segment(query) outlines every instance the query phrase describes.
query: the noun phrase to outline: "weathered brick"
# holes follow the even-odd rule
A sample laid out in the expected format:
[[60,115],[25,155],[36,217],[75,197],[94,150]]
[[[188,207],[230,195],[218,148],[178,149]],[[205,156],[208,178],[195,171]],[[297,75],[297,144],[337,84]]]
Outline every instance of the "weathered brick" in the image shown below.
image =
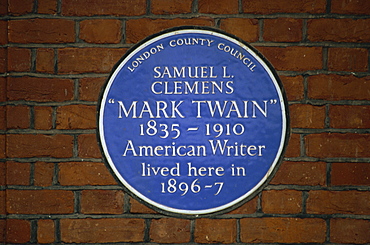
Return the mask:
[[56,129],[92,129],[96,128],[96,106],[84,105],[69,105],[65,106],[57,107],[57,112]]
[[325,220],[316,218],[307,218],[303,219],[297,218],[246,218],[240,220],[241,237],[241,241],[247,243],[321,243],[325,242],[326,234],[326,225]]
[[6,184],[6,168],[7,170],[6,162],[0,162],[0,186],[5,186]]
[[5,1],[0,1],[0,14],[5,15],[9,14],[8,13],[8,0],[3,0]]
[[274,177],[269,184],[278,185],[302,185],[315,186],[317,185],[322,186],[326,186],[326,163],[322,162],[283,162],[276,173]]
[[61,241],[67,243],[103,243],[126,242],[143,242],[145,225],[144,219],[134,219],[130,218],[120,219],[116,218],[100,219],[63,219],[60,221]]
[[7,94],[8,100],[21,100],[43,102],[49,101],[58,102],[72,100],[74,95],[73,90],[74,85],[73,81],[69,79],[47,78],[25,77],[9,77],[7,85]]
[[352,219],[330,219],[330,241],[334,243],[340,243],[361,244],[370,243],[369,229],[370,231],[370,220]]
[[38,50],[37,48],[36,65],[36,70],[37,72],[48,73],[54,73],[55,62],[54,59],[54,49],[50,48],[39,48]]
[[366,157],[370,157],[370,153],[368,150],[370,147],[370,134],[361,134],[349,133],[345,134],[335,133],[323,133],[319,134],[312,134],[305,136],[306,148],[307,156],[314,157],[322,158],[341,157],[352,157],[357,158]]
[[58,50],[58,72],[62,74],[94,73],[109,73],[115,64],[116,64],[126,51],[128,49],[122,48],[63,48]]
[[70,43],[75,41],[75,25],[74,21],[70,20],[62,19],[21,19],[17,20],[9,20],[9,42],[14,43]]
[[204,0],[199,0],[198,3],[198,10],[200,13],[215,14],[235,14],[239,13],[239,1],[237,0],[222,1]]
[[328,53],[328,69],[334,71],[341,71],[362,72],[366,72],[368,69],[368,53],[367,49],[361,48],[329,48]]
[[34,165],[34,185],[37,186],[42,186],[46,187],[47,186],[51,186],[53,182],[54,170],[54,163],[42,162],[36,162]]
[[201,18],[181,19],[180,18],[172,19],[151,19],[147,18],[135,19],[128,20],[126,23],[126,43],[135,43],[143,39],[148,36],[168,28],[177,26],[186,25],[212,26],[214,26],[214,19],[206,17]]
[[198,243],[220,243],[224,244],[236,242],[236,220],[228,219],[206,219],[202,218],[204,219],[199,219],[195,221],[194,241]]
[[306,203],[307,207],[307,213],[322,214],[355,214],[370,215],[370,206],[368,205],[370,202],[370,192],[360,191],[320,191],[322,190],[314,191],[309,191],[309,196]]
[[369,118],[370,110],[370,106],[362,106],[340,105],[331,105],[329,111],[330,123],[330,127],[337,128],[370,128],[370,116]]
[[73,156],[73,136],[69,135],[46,135],[38,134],[40,135],[24,134],[7,134],[7,156],[12,158],[13,157],[49,157],[64,158],[68,158]]
[[0,23],[0,45],[4,45],[7,44],[8,40],[8,34],[7,30],[8,22],[4,20],[1,20]]
[[124,193],[119,190],[85,190],[81,192],[81,213],[88,214],[122,214],[123,212]]
[[124,1],[118,0],[81,0],[77,1],[73,0],[64,0],[62,3],[62,15],[69,16],[87,16],[102,15],[106,15],[121,16],[119,15],[133,16],[142,15],[146,13],[146,0],[128,0]]
[[15,214],[66,214],[74,212],[74,196],[72,191],[58,190],[7,190],[7,209],[8,213]]
[[300,142],[300,135],[298,134],[291,134],[287,148],[285,153],[285,157],[298,157],[301,155]]
[[271,190],[267,191],[262,191],[262,210],[264,213],[291,214],[300,213],[302,210],[302,194],[300,191],[292,190]]
[[[0,242],[5,243],[7,229],[5,228],[7,228],[6,225],[6,221],[8,221],[4,218],[2,219],[0,219]],[[1,4],[0,6],[1,7]],[[0,9],[1,11],[1,8]]]
[[339,185],[337,186],[352,185],[361,186],[361,185],[365,186],[369,186],[370,184],[370,164],[368,163],[343,163],[337,162],[339,163],[332,163],[331,178],[331,185]]
[[369,14],[370,4],[369,0],[358,0],[354,1],[350,0],[332,0],[331,3],[331,12],[333,13],[344,14],[348,14],[363,15],[361,14],[367,15]]
[[170,14],[180,14],[191,13],[192,11],[192,0],[152,0],[151,3],[151,12],[154,14],[162,15],[163,14],[169,15]]
[[6,158],[6,135],[2,134],[0,134],[0,157],[2,158]]
[[370,76],[360,78],[353,76],[327,75],[317,75],[308,77],[308,97],[312,99],[333,100],[367,100],[370,96]]
[[220,23],[220,28],[231,34],[232,34],[242,39],[247,42],[254,42],[258,40],[258,21],[257,19],[237,18],[228,18],[226,19],[222,19]]
[[0,48],[0,73],[4,73],[7,72],[7,49],[5,48]]
[[102,156],[100,149],[98,145],[96,135],[94,134],[82,134],[78,136],[78,156],[82,158],[101,158]]
[[43,14],[56,14],[57,10],[57,1],[55,0],[38,0],[38,9],[37,7],[38,13]]
[[290,113],[290,119],[291,127],[294,128],[324,128],[325,124],[325,114],[326,110],[325,106],[315,106],[307,104],[294,104],[289,107]]
[[283,86],[286,92],[287,98],[290,101],[295,101],[302,100],[304,97],[304,92],[303,77],[301,76],[296,76],[292,77],[288,76],[280,76],[281,80],[282,80]]
[[3,77],[0,77],[0,90],[4,92],[0,93],[0,102],[5,102],[7,99],[7,94],[6,90],[7,90],[6,88],[7,78]]
[[53,111],[52,107],[44,106],[35,106],[34,109],[34,127],[35,129],[48,130],[52,128],[53,124],[53,117],[52,115]]
[[157,212],[143,204],[136,200],[137,199],[130,198],[130,208],[131,206],[130,212],[133,213],[149,214],[153,214],[157,213]]
[[0,130],[5,130],[7,129],[6,114],[6,106],[0,106]]
[[10,47],[8,49],[8,71],[25,72],[30,71],[31,65],[31,50],[26,48],[22,48]]
[[183,219],[167,218],[158,219],[152,220],[150,230],[150,237],[152,242],[159,243],[185,243],[190,242],[190,221]]
[[31,228],[30,221],[26,220],[16,219],[7,219],[6,222],[6,237],[5,241],[8,243],[27,243],[30,241],[31,235]]
[[42,219],[37,221],[37,239],[38,243],[53,243],[55,240],[55,224],[53,220]]
[[10,105],[6,107],[6,114],[7,128],[10,129],[25,129],[30,127],[30,108],[27,106],[20,105],[16,106],[10,106]]
[[264,14],[281,13],[324,13],[326,9],[326,0],[300,0],[296,1],[282,0],[257,0],[255,1],[243,0],[242,3],[244,13]]
[[271,62],[275,69],[285,71],[285,70],[296,71],[319,70],[323,68],[322,59],[322,47],[294,47],[287,47],[283,48],[279,47],[257,47],[258,50]]
[[251,214],[256,212],[257,211],[257,207],[258,197],[256,197],[251,200],[247,202],[238,208],[235,209],[228,213],[229,214]]
[[313,42],[329,41],[338,42],[350,42],[363,43],[370,42],[370,31],[368,27],[370,24],[370,19],[312,19],[307,21],[307,35],[309,40]]
[[8,4],[9,14],[11,15],[18,16],[28,14],[33,12],[34,2],[33,0],[24,0],[20,1],[14,0],[7,0]]
[[283,18],[279,18],[275,19],[264,19],[264,28],[263,37],[264,41],[281,42],[298,42],[302,40],[302,28],[303,22],[301,19]]
[[99,97],[100,92],[107,79],[106,77],[99,77],[97,78],[84,78],[80,79],[79,84],[79,99],[85,101],[97,101]]
[[7,185],[30,185],[30,175],[31,167],[29,163],[13,162],[15,161],[9,161],[5,163],[7,167],[6,170],[6,179]]
[[104,163],[88,162],[60,162],[59,165],[59,181],[60,185],[67,186],[92,185],[117,185],[117,183],[114,179],[111,174],[108,170]]
[[87,20],[80,21],[80,33],[79,37],[83,40],[88,43],[120,43],[122,36],[122,26],[121,21],[113,19],[91,19]]

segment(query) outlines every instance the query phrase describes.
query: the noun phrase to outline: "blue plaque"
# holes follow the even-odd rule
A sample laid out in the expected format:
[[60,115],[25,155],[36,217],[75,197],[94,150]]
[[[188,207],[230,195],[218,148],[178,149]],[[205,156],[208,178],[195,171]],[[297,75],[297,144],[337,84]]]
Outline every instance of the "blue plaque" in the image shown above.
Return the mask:
[[280,81],[273,68],[256,50],[240,39],[215,29],[200,27],[179,27],[156,34],[142,41],[128,51],[113,70],[102,92],[98,114],[98,135],[103,154],[113,173],[130,194],[157,210],[166,214],[195,216],[222,213],[237,207],[257,194],[270,180],[281,161],[289,136],[287,101]]

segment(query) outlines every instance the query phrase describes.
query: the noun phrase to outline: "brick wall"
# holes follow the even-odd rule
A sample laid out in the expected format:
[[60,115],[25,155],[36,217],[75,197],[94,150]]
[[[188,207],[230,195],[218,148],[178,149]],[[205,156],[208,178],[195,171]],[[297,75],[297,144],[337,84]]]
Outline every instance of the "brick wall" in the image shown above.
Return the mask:
[[[113,243],[117,242],[162,243],[255,243],[347,243],[363,244],[370,243],[370,84],[369,58],[370,38],[370,1],[364,0],[143,0],[1,0],[0,5],[0,153],[2,159],[0,163],[0,241],[7,244],[82,243]],[[198,25],[219,28],[244,39],[264,54],[277,70],[284,84],[290,104],[292,133],[283,164],[268,187],[255,198],[232,212],[214,217],[191,220],[168,217],[155,212],[129,197],[116,182],[102,161],[95,134],[96,124],[95,116],[99,91],[114,65],[128,48],[143,38],[166,28],[180,25]]]

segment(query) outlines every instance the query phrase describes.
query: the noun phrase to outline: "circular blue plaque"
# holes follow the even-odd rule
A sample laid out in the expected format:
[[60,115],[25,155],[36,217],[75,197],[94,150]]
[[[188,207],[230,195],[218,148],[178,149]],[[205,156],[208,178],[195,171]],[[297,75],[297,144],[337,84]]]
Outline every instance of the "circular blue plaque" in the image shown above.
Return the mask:
[[254,197],[271,179],[281,160],[289,135],[287,102],[279,79],[272,67],[256,50],[240,39],[215,29],[201,27],[180,27],[156,34],[142,41],[128,51],[114,69],[103,90],[98,111],[98,135],[102,150],[107,162],[115,176],[131,194],[157,210],[167,214],[184,215],[202,215],[225,212]]

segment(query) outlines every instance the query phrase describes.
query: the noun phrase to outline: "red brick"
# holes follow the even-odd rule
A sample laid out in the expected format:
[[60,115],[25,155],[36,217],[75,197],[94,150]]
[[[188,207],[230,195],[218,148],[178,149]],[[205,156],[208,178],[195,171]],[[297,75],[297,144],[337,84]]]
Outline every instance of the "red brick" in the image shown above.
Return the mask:
[[56,14],[57,10],[57,1],[55,0],[38,0],[38,13],[43,14]]
[[0,48],[0,73],[4,73],[7,72],[7,49],[5,48]]
[[335,100],[368,100],[370,96],[370,76],[360,78],[353,76],[327,75],[318,75],[314,76],[310,76],[308,79],[308,97],[312,99]]
[[224,244],[236,242],[236,220],[228,219],[199,219],[195,221],[194,241],[198,243],[220,243]]
[[36,162],[34,166],[34,185],[37,186],[41,186],[45,187],[47,186],[51,186],[53,182],[54,170],[54,163],[42,162]]
[[78,136],[78,156],[82,158],[102,158],[102,155],[99,147],[97,142],[97,138],[95,134],[83,134]]
[[241,206],[230,212],[227,214],[251,214],[256,212],[257,210],[257,205],[258,197],[256,197],[251,200],[247,202]]
[[132,198],[130,198],[130,205],[131,209],[130,212],[133,213],[149,214],[153,214],[157,213],[157,212],[143,204]]
[[109,73],[115,64],[116,64],[126,51],[125,48],[75,48],[64,48],[58,50],[58,69],[59,73],[64,74],[92,73]]
[[72,0],[64,0],[62,3],[62,15],[69,16],[85,16],[106,15],[110,15],[119,16],[123,15],[130,16],[135,16],[142,15],[146,13],[146,0],[128,0],[124,1],[118,0],[82,0],[78,1]]
[[38,243],[53,243],[55,240],[55,225],[53,220],[49,220],[43,219],[37,221],[37,239]]
[[56,129],[92,129],[96,128],[96,106],[84,105],[69,105],[65,106],[57,107],[57,112]]
[[122,26],[121,21],[112,19],[93,19],[89,20],[84,20],[80,22],[80,39],[81,39],[88,43],[118,43],[121,41],[122,33]]
[[97,101],[99,97],[100,92],[107,79],[106,77],[99,77],[97,78],[84,78],[80,79],[79,86],[79,99],[85,101]]
[[[0,242],[5,243],[6,235],[6,221],[8,221],[4,218],[5,219],[0,219]],[[0,2],[0,7],[1,7],[1,3]],[[1,8],[0,9],[1,11]]]
[[6,224],[6,242],[9,243],[26,243],[30,241],[31,235],[31,226],[29,221],[27,220],[13,219],[7,219]]
[[320,214],[357,214],[366,215],[370,214],[370,206],[368,205],[370,202],[370,192],[360,191],[323,191],[320,190],[316,191],[309,191],[309,197],[307,200],[307,213]]
[[191,13],[192,11],[192,0],[152,0],[151,3],[151,12],[154,14],[159,14],[157,15],[166,14],[164,15],[173,14],[180,14]]
[[15,48],[9,47],[8,50],[8,71],[24,72],[29,71],[30,71],[31,65],[31,51],[30,49],[22,48]]
[[334,71],[343,71],[362,72],[366,72],[368,69],[368,53],[367,49],[359,48],[329,48],[328,55],[328,69]]
[[325,114],[326,110],[325,106],[315,106],[307,104],[294,104],[289,107],[290,113],[290,119],[291,127],[294,128],[324,128],[325,124]]
[[254,42],[258,40],[258,21],[257,19],[237,18],[228,18],[226,19],[222,19],[220,23],[220,28],[231,34],[232,34],[242,39],[247,42]]
[[0,77],[0,91],[4,91],[1,93],[0,94],[0,102],[5,102],[7,100],[6,97],[6,88],[7,78],[3,77]]
[[288,146],[287,147],[285,154],[285,157],[298,157],[301,155],[300,144],[300,135],[296,134],[292,134],[290,137]]
[[22,19],[18,20],[9,20],[9,42],[14,43],[70,43],[75,41],[75,25],[74,21],[70,20],[62,19]]
[[74,209],[74,196],[72,191],[58,190],[7,190],[7,209],[8,213],[15,214],[62,214],[73,213]]
[[331,3],[331,11],[332,13],[345,14],[349,14],[362,15],[360,14],[369,15],[370,3],[368,0],[354,0],[356,1],[350,0],[332,0]]
[[55,64],[54,57],[54,49],[50,48],[39,48],[38,50],[37,48],[36,65],[36,70],[37,72],[48,73],[54,73],[54,68]]
[[29,163],[23,163],[10,161],[6,163],[7,169],[6,179],[7,185],[30,185],[30,173],[31,167]]
[[24,134],[7,134],[7,154],[9,158],[16,157],[49,157],[64,158],[68,158],[73,156],[73,136],[69,135],[46,135],[38,134],[40,135]]
[[330,241],[334,243],[340,243],[361,244],[370,243],[369,229],[370,230],[370,220],[350,219],[331,219],[330,224]]
[[244,13],[264,14],[281,13],[324,13],[326,9],[326,0],[299,0],[295,1],[285,0],[257,0],[255,1],[243,0],[242,3]]
[[85,190],[81,192],[81,213],[88,214],[122,214],[123,212],[124,192],[117,190]]
[[190,242],[190,221],[185,219],[165,218],[160,219],[156,219],[152,220],[150,230],[150,234],[151,242],[158,243],[185,243]]
[[241,238],[241,242],[250,243],[321,243],[325,242],[326,234],[326,227],[325,220],[316,218],[307,218],[303,219],[295,218],[246,218],[240,220]]
[[287,47],[283,48],[279,47],[256,47],[272,64],[277,70],[284,70],[297,71],[318,70],[322,69],[322,47],[294,47]]
[[69,79],[47,78],[25,77],[8,77],[7,92],[8,100],[21,100],[42,102],[46,102],[50,101],[57,102],[72,100],[74,95],[73,92],[74,85],[73,81]]
[[151,19],[147,18],[135,19],[131,19],[126,22],[126,43],[135,43],[143,39],[148,36],[168,28],[173,27],[184,25],[189,25],[210,26],[214,26],[214,19],[206,17],[202,17],[200,18],[182,19],[178,18],[174,19]]
[[[0,214],[6,215],[6,193],[3,189],[1,192],[0,190]],[[0,230],[3,228],[0,223]],[[1,242],[1,237],[0,240]],[[1,231],[0,232],[1,235]]]
[[[6,184],[6,169],[7,167],[5,162],[0,162],[0,186],[5,186]],[[3,158],[5,158],[4,156]]]
[[238,14],[239,12],[239,1],[237,0],[222,1],[204,0],[199,0],[198,3],[198,8],[200,13],[215,14]]
[[3,0],[5,1],[0,1],[0,14],[5,15],[9,14],[8,13],[8,0]]
[[60,185],[67,186],[92,185],[117,185],[117,183],[114,179],[111,174],[108,170],[104,163],[88,162],[60,162],[59,165],[59,181]]
[[268,191],[262,191],[262,212],[266,213],[285,214],[294,214],[302,212],[302,192],[294,190],[270,190]]
[[369,118],[370,110],[370,106],[362,106],[340,105],[331,105],[329,111],[330,122],[330,126],[334,128],[370,128],[370,116]]
[[145,223],[143,219],[132,219],[128,218],[122,219],[115,218],[101,219],[89,219],[63,219],[60,221],[61,241],[67,243],[103,243],[126,242],[143,242],[144,236]]
[[337,185],[344,186],[342,185],[370,186],[370,164],[368,163],[332,163],[331,178],[331,185]]
[[289,101],[293,101],[302,100],[304,97],[304,92],[303,77],[301,76],[296,76],[292,77],[286,76],[280,76],[281,80],[282,80],[283,86],[286,92],[287,97]]
[[281,18],[275,19],[264,19],[264,28],[263,37],[264,41],[281,42],[300,42],[302,39],[302,28],[303,22],[301,19]]
[[6,106],[0,106],[0,130],[5,130],[7,129],[6,114]]
[[370,24],[370,19],[312,19],[307,21],[307,35],[309,40],[313,42],[329,41],[340,42],[348,42],[363,43],[370,42],[370,31],[368,27]]
[[4,45],[7,44],[8,40],[7,35],[8,35],[7,30],[8,22],[3,20],[1,20],[0,23],[0,45]]
[[6,135],[2,134],[0,134],[0,157],[2,158],[6,158],[6,143],[5,145],[6,139]]
[[269,184],[276,185],[295,185],[306,186],[304,185],[311,186],[326,186],[326,163],[322,162],[283,162],[276,173],[274,177]]
[[52,117],[53,110],[52,107],[44,106],[35,106],[34,109],[34,128],[36,129],[47,130],[51,129],[53,124]]
[[322,133],[320,134],[312,134],[305,137],[306,144],[306,148],[307,156],[314,157],[322,158],[343,157],[353,157],[357,158],[366,157],[370,157],[370,151],[367,150],[370,148],[370,134],[361,134],[349,133],[345,134],[335,133]]
[[9,15],[14,15],[16,16],[28,14],[33,12],[34,1],[32,0],[24,0],[20,1],[16,0],[7,0],[8,2]]
[[7,128],[10,129],[25,129],[30,127],[30,108],[27,106],[20,105],[18,106],[8,106],[6,107],[7,123]]

